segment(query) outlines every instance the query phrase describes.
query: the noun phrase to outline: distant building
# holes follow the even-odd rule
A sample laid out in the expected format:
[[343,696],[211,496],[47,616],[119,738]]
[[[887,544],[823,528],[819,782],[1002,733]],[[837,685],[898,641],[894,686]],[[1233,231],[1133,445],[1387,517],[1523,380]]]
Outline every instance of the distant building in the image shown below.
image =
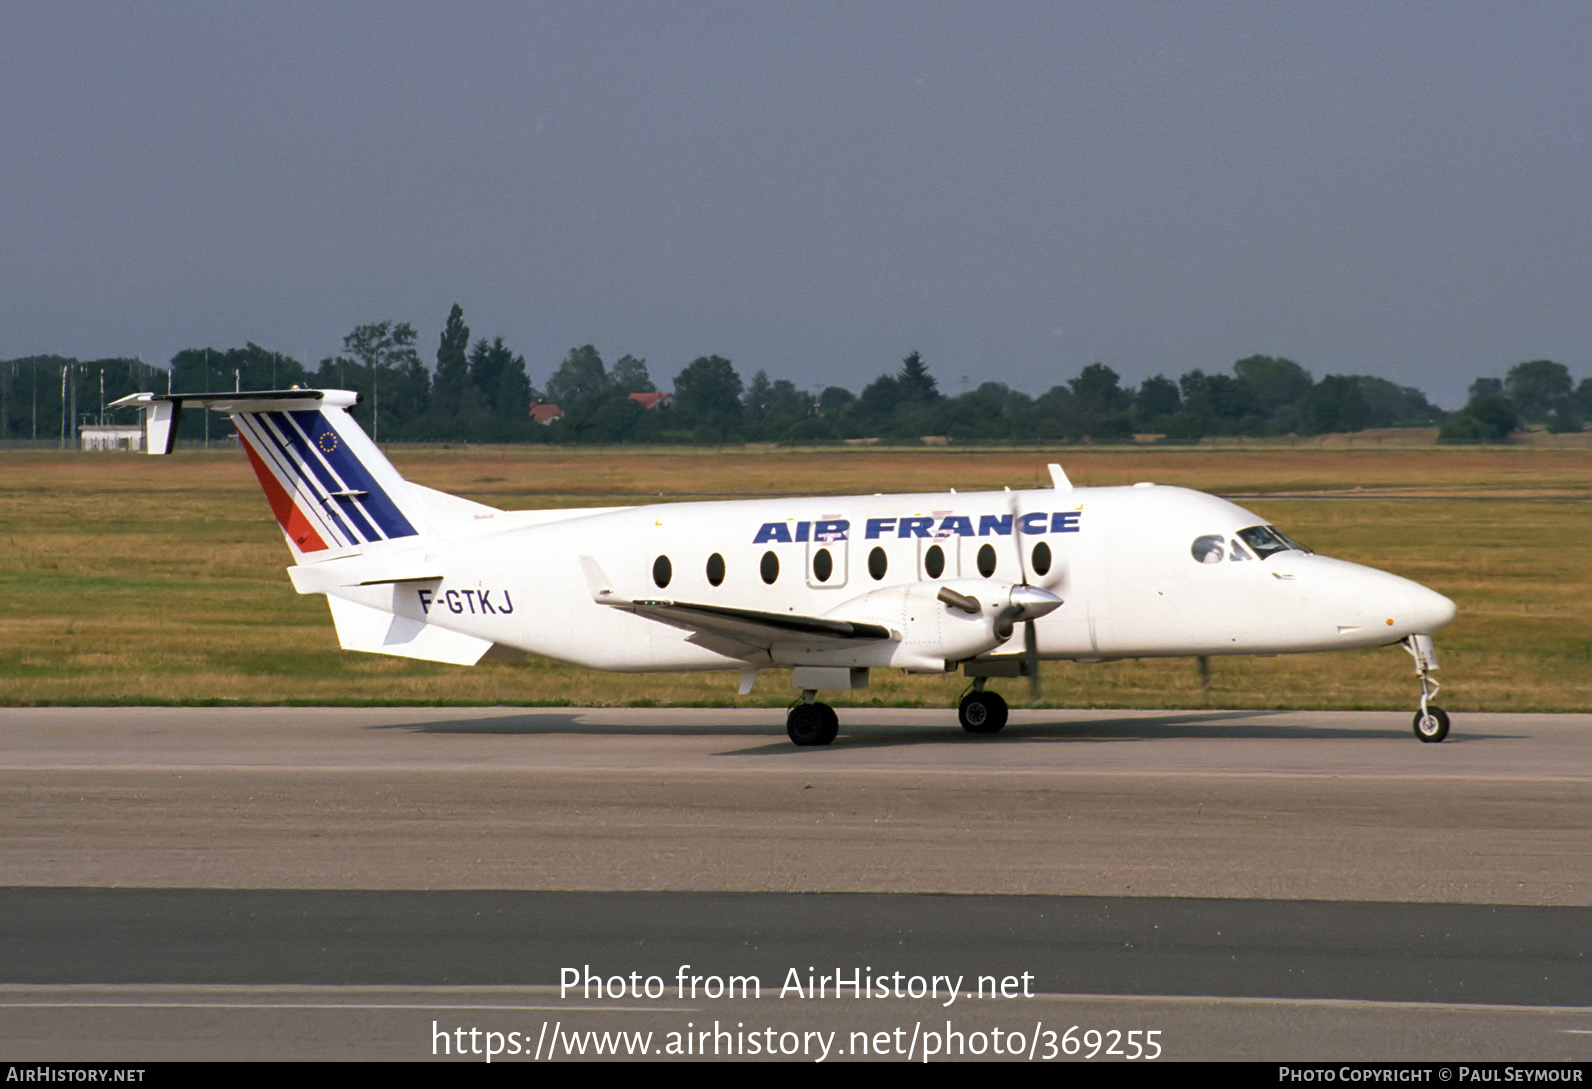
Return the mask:
[[564,416],[564,411],[555,404],[535,404],[530,407],[529,414],[532,422],[544,426],[549,426]]
[[655,392],[635,392],[628,394],[629,399],[636,402],[645,410],[650,410],[662,407],[671,407],[674,402],[673,394],[666,392],[653,391]]
[[140,426],[95,425],[79,427],[79,449],[86,451],[126,451],[137,452],[143,449],[144,429]]

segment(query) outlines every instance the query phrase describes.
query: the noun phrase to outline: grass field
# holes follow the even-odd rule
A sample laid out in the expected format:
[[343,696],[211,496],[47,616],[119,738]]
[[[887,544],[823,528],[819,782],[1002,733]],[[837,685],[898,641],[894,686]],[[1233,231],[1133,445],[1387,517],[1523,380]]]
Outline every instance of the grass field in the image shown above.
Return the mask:
[[[1592,703],[1592,455],[1585,446],[1457,450],[1380,444],[1367,448],[1082,449],[1051,452],[923,450],[578,450],[522,448],[398,448],[388,452],[403,473],[422,483],[505,508],[632,503],[687,498],[1018,487],[1048,484],[1045,461],[1061,460],[1075,483],[1101,485],[1153,480],[1229,495],[1316,550],[1408,575],[1456,600],[1460,618],[1436,637],[1445,687],[1440,702],[1451,710],[1586,711]],[[0,452],[0,501],[5,546],[0,561],[0,704],[258,703],[597,704],[786,704],[792,696],[786,673],[765,673],[750,697],[736,698],[734,674],[639,676],[596,673],[545,660],[462,668],[342,652],[322,598],[296,596],[283,572],[289,556],[243,456],[236,451],[183,451],[171,457]],[[1408,657],[1397,647],[1330,655],[1212,660],[1208,691],[1188,660],[1045,665],[1045,704],[1070,707],[1413,708],[1416,691]],[[875,671],[869,691],[834,694],[836,704],[952,705],[963,681]],[[997,684],[1018,707],[1026,702],[1025,683]]]

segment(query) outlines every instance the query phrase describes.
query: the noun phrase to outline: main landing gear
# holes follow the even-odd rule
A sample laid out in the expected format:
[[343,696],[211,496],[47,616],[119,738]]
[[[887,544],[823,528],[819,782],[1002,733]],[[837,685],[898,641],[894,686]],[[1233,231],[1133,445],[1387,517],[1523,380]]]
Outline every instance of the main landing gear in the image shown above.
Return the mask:
[[958,718],[963,729],[972,734],[995,734],[1003,728],[1008,718],[1008,704],[998,693],[984,690],[985,678],[977,676],[974,680],[972,689],[963,696],[958,708]]
[[1435,696],[1440,686],[1429,674],[1438,667],[1430,637],[1423,635],[1410,635],[1401,644],[1415,660],[1416,672],[1421,688],[1420,708],[1414,715],[1413,724],[1414,734],[1424,743],[1438,743],[1445,739],[1449,731],[1449,717],[1444,710],[1430,703],[1431,698]]
[[[828,745],[838,736],[838,716],[832,707],[814,699],[815,691],[805,691],[802,700],[791,707],[787,715],[787,734],[794,744],[805,747]],[[969,733],[986,735],[998,733],[1006,724],[1008,717],[1008,704],[999,694],[976,687],[961,698],[958,710],[959,723]]]
[[791,707],[787,716],[787,733],[791,741],[798,746],[818,746],[827,745],[834,741],[838,733],[838,717],[832,706],[815,700],[816,690],[804,690],[802,700]]

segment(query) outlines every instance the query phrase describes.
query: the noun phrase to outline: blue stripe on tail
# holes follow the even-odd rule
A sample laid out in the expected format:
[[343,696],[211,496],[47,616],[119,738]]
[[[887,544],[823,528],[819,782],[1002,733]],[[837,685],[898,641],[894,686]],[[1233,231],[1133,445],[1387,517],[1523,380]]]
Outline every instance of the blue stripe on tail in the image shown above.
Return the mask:
[[346,534],[350,543],[369,543],[380,539],[380,535],[358,509],[348,500],[334,501],[330,493],[341,490],[343,486],[315,454],[313,449],[285,413],[275,412],[262,415],[269,433],[282,450],[284,459],[294,466],[307,493],[315,499],[320,510]]
[[[347,447],[321,411],[294,411],[287,414],[299,425],[314,447],[343,481],[348,489],[366,493],[358,501],[364,512],[371,516],[388,539],[417,535],[417,531],[381,486]],[[355,509],[350,499],[349,511]]]
[[294,450],[290,440],[297,435],[284,419],[275,419],[280,413],[252,414],[244,418],[250,420],[257,437],[269,443],[268,453],[275,455],[273,460],[283,465],[297,482],[293,490],[317,501],[315,505],[316,511],[335,531],[342,539],[341,543],[347,545],[360,543],[360,538],[339,515],[337,509],[328,503],[313,474],[326,472],[302,449]]

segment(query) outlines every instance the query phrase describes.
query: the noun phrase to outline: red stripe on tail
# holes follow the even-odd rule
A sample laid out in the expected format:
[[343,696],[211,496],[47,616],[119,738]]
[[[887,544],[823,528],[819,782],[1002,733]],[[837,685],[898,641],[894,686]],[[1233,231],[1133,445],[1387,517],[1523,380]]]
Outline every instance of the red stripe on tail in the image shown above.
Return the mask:
[[284,532],[300,551],[304,553],[326,550],[327,546],[308,519],[282,487],[274,475],[263,463],[240,430],[238,436],[276,518]]

